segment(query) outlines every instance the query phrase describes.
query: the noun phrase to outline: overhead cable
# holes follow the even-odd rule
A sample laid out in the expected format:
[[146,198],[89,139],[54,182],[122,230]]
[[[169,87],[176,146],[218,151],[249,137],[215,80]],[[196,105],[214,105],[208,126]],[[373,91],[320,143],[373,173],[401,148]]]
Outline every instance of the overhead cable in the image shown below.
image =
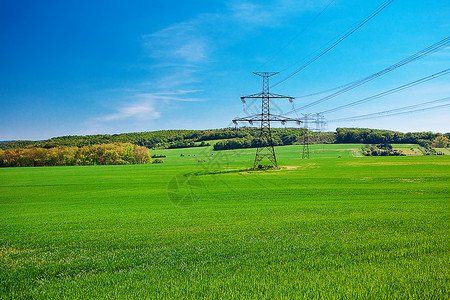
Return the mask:
[[442,109],[445,108],[450,107],[450,104],[445,104],[441,105],[435,106],[432,107],[419,109],[403,112],[396,113],[383,115],[369,117],[363,118],[345,118],[341,119],[329,120],[328,123],[335,123],[347,121],[357,121],[371,119],[386,117],[398,116],[399,115],[416,113],[417,112],[421,112],[438,109]]
[[273,55],[266,61],[257,68],[257,69],[261,69],[270,62],[276,57],[283,51],[283,48],[287,48],[289,46],[313,24],[336,0],[330,0],[326,6],[306,25],[303,29],[292,38],[286,45]]
[[294,97],[297,99],[301,98],[305,98],[315,96],[322,94],[323,94],[334,91],[340,89],[344,88],[353,84],[357,83],[360,80],[357,80],[355,81],[329,89],[313,93],[299,96]]
[[[432,104],[438,104],[436,103],[446,102],[450,101],[450,97],[446,97],[439,99],[425,102],[413,105],[398,108],[379,112],[361,115],[357,116],[349,117],[342,118],[329,121],[330,122],[337,122],[355,120],[361,119],[361,120],[373,118],[383,117],[387,115],[393,115],[401,112],[403,113],[402,111],[414,109]],[[432,108],[438,107],[440,107],[443,105],[439,105]],[[427,109],[431,109],[431,107],[429,108],[425,108]],[[403,112],[405,113],[409,113],[410,112]],[[446,105],[450,105],[450,104],[444,104]]]
[[[423,57],[429,54],[439,51],[450,43],[450,36],[422,50],[407,58],[376,73],[347,85],[346,87],[334,93],[313,102],[296,109],[300,111],[326,101],[342,94],[353,89],[362,85],[370,81],[386,74],[394,70],[407,64]],[[286,113],[287,115],[295,112],[291,111]]]
[[395,0],[387,0],[381,4],[381,5],[354,27],[347,31],[334,42],[326,48],[316,56],[303,65],[301,66],[292,73],[280,81],[270,87],[272,88],[282,83],[298,73],[299,72],[304,69],[318,59],[328,52],[348,37],[364,25],[383,10]]
[[325,114],[348,108],[357,105],[371,101],[400,91],[409,88],[423,83],[440,77],[446,75],[450,73],[450,68],[445,70],[431,75],[412,82],[378,94],[373,96],[369,97],[347,104],[320,112],[320,114]]

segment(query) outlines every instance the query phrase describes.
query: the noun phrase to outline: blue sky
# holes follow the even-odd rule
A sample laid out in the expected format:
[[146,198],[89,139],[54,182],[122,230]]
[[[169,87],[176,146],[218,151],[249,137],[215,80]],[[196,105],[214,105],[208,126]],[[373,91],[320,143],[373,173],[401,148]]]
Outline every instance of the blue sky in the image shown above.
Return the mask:
[[[255,71],[276,71],[281,73],[271,79],[274,84],[306,62],[308,58],[364,18],[384,1],[328,0],[283,0],[265,1],[237,0],[215,1],[172,1],[168,0],[130,1],[10,1],[0,0],[0,140],[43,139],[65,135],[106,134],[173,129],[201,129],[226,127],[234,117],[245,115],[239,97],[261,91],[261,79],[251,74]],[[450,1],[397,0],[359,30],[304,70],[274,88],[273,92],[295,97],[335,87],[371,75],[445,38],[450,35]],[[315,113],[376,94],[450,68],[450,47],[416,61],[340,96],[308,109],[305,113]],[[329,120],[386,110],[450,96],[450,74],[404,91],[325,116]],[[328,128],[332,130],[337,127],[365,127],[409,131],[450,132],[450,108],[414,114],[348,123],[330,123]],[[288,112],[292,107],[286,100],[277,103],[277,112]],[[294,105],[299,108],[317,98],[297,98]]]

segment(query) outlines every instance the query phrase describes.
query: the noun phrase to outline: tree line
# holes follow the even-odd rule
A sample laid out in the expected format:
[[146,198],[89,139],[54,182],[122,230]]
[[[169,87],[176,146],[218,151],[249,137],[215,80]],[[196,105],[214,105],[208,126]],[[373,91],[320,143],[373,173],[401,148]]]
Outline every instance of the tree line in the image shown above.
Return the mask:
[[352,143],[375,144],[384,144],[388,143],[403,144],[418,144],[424,147],[428,147],[432,145],[434,140],[439,137],[443,137],[446,139],[450,138],[450,133],[440,134],[442,133],[422,132],[412,132],[404,133],[395,131],[360,128],[336,128],[336,143]]
[[203,130],[165,130],[149,132],[125,133],[121,134],[105,135],[67,136],[57,137],[41,141],[16,141],[0,143],[0,150],[31,147],[45,148],[47,149],[56,147],[69,146],[81,147],[99,144],[108,144],[120,142],[125,143],[131,143],[139,146],[143,146],[152,149],[183,148],[209,145],[206,141],[210,140],[242,137],[248,135],[249,130],[237,128],[224,128],[226,129]]
[[[221,150],[256,147],[259,143],[259,128],[251,127],[241,127],[239,128],[229,128],[205,130],[167,130],[148,132],[129,133],[108,135],[68,136],[58,137],[42,141],[17,141],[0,143],[0,149],[37,148],[51,149],[57,147],[82,147],[105,144],[122,143],[128,143],[153,149],[163,149],[197,147],[209,146],[208,140],[221,140],[214,145],[214,150]],[[445,134],[426,132],[403,133],[395,131],[359,128],[337,128],[335,132],[326,132],[318,135],[303,128],[271,128],[274,145],[289,145],[303,142],[306,136],[310,143],[358,143],[371,144],[394,143],[405,143],[418,144],[425,147],[431,145],[434,139],[439,136],[450,137],[450,133]]]
[[[208,140],[216,140],[242,138],[252,139],[259,136],[259,129],[251,127],[245,127],[241,128],[229,128],[206,130],[165,130],[150,132],[129,133],[108,135],[67,136],[57,137],[41,141],[16,141],[0,143],[0,149],[4,150],[9,149],[33,147],[50,149],[51,148],[66,146],[84,147],[99,144],[108,144],[120,142],[125,143],[130,143],[152,149],[160,149],[181,148],[209,146]],[[299,128],[274,128],[272,132],[274,136],[278,136],[285,141],[289,139],[296,139],[292,136],[298,136]]]
[[152,161],[148,148],[128,143],[114,143],[110,144],[105,144],[79,147],[71,146],[65,146],[49,148],[45,148],[35,147],[0,150],[0,167],[23,167],[46,166],[71,166],[94,165],[116,165],[139,164],[146,164]]

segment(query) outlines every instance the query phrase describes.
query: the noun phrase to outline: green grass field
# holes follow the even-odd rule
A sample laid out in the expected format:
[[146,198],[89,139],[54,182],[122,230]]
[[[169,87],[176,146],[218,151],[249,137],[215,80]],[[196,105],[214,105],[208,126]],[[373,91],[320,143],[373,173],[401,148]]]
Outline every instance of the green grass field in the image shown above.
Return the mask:
[[165,163],[148,165],[20,168],[0,169],[0,298],[220,298],[395,299],[450,299],[450,156],[358,157],[360,145],[311,145],[311,160],[300,160],[301,146],[286,146],[276,148],[280,170],[250,171],[255,149],[213,152],[210,147],[205,148],[152,151],[152,154],[166,154]]

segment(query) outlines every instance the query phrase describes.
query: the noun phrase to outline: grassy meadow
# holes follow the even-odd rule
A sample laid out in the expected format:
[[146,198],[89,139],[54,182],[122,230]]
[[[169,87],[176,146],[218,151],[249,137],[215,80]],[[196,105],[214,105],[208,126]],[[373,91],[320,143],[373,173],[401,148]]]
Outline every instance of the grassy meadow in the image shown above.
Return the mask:
[[301,160],[301,146],[276,147],[280,170],[251,171],[255,149],[215,151],[210,147],[151,151],[166,156],[163,164],[116,166],[0,168],[0,298],[158,298],[353,299],[450,299],[450,156],[359,157],[361,145],[310,145],[311,159]]

